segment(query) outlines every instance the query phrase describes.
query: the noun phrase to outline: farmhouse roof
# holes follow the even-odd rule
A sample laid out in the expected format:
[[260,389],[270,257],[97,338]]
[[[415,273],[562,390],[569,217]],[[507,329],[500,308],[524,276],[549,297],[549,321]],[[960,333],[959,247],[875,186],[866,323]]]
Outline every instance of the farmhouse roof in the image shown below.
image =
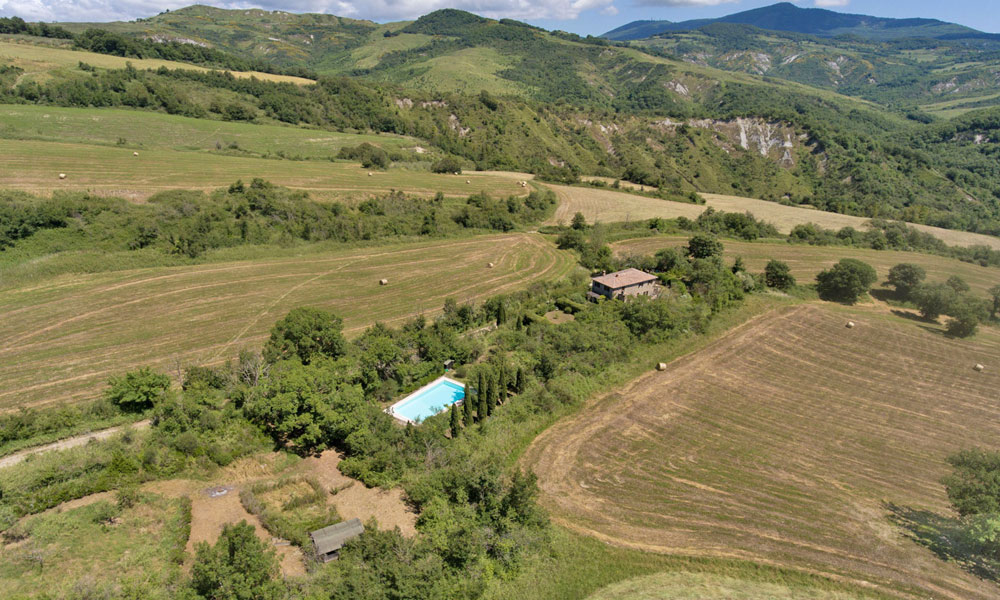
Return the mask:
[[612,289],[617,289],[630,286],[642,284],[658,280],[658,277],[637,269],[631,268],[616,272],[593,278],[593,281],[600,283]]
[[355,518],[309,533],[316,548],[317,553],[322,555],[339,550],[343,546],[345,542],[363,533],[364,528],[359,518]]

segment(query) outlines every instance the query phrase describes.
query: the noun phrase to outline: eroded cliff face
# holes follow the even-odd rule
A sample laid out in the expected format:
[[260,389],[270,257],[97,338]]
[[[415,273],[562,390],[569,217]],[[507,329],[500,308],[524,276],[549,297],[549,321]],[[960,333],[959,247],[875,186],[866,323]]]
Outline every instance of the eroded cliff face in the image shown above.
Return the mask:
[[737,148],[756,153],[763,157],[773,159],[782,166],[789,168],[795,165],[794,151],[797,146],[807,144],[808,136],[798,134],[792,127],[784,123],[772,122],[757,118],[739,118],[731,120],[701,119],[692,119],[685,121],[674,121],[667,119],[653,123],[652,127],[660,130],[675,131],[680,125],[710,130],[718,134],[717,141],[725,150],[731,151]]

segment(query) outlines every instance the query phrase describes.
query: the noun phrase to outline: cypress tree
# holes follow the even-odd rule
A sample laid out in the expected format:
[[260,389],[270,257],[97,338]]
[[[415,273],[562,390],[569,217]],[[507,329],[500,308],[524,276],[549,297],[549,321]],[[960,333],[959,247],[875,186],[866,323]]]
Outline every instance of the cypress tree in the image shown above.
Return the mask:
[[[488,393],[484,391],[480,391],[477,396],[478,396],[478,404],[477,417],[480,422],[485,419],[488,413],[487,408],[487,403]],[[486,390],[488,390],[490,385],[488,379],[486,382]]]
[[463,413],[465,426],[468,427],[473,424],[472,405],[473,400],[470,388],[468,384],[466,384],[465,391],[465,397],[463,401]]
[[497,380],[491,376],[488,381],[488,386],[489,394],[487,399],[487,403],[492,411],[492,407],[496,405],[499,395],[499,388]]
[[478,381],[477,396],[481,397],[486,395],[487,391],[487,386],[485,370],[484,368],[480,368],[478,375]]
[[504,363],[500,363],[498,371],[497,384],[497,392],[496,403],[497,405],[501,404],[506,400],[507,382],[506,369]]
[[526,376],[525,371],[523,366],[519,366],[516,373],[515,390],[519,394],[523,392],[526,385]]
[[450,423],[451,435],[452,439],[457,438],[460,430],[460,422],[458,412],[455,404],[452,404],[450,414]]
[[507,314],[506,303],[501,301],[498,307],[497,318],[497,326],[501,325],[507,321]]

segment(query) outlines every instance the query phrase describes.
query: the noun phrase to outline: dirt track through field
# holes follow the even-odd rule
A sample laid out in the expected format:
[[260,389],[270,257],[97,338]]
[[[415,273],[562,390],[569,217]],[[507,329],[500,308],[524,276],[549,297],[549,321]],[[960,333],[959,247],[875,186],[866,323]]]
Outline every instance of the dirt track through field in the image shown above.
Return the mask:
[[75,436],[44,445],[23,450],[0,458],[0,470],[20,463],[30,456],[56,450],[63,450],[84,445],[92,441],[97,441],[107,439],[129,428],[139,430],[149,428],[150,420],[144,420]]
[[[179,366],[220,362],[235,356],[241,348],[259,349],[272,324],[294,306],[313,306],[329,309],[344,318],[346,333],[354,334],[376,321],[394,325],[415,315],[437,313],[447,297],[463,303],[526,286],[531,282],[562,277],[573,269],[573,255],[560,251],[539,235],[514,234],[443,241],[393,245],[376,249],[344,250],[285,258],[65,276],[0,291],[0,311],[6,316],[0,323],[0,410],[93,398],[109,376],[146,364],[174,373]],[[381,278],[390,280],[387,286],[378,285]]]
[[[671,363],[667,371],[643,376],[621,391],[598,400],[540,435],[523,458],[538,474],[544,502],[560,524],[611,543],[652,551],[690,555],[734,557],[796,568],[909,596],[961,599],[996,598],[1000,589],[940,560],[910,540],[888,520],[890,503],[907,510],[949,514],[941,478],[948,470],[943,458],[962,447],[994,443],[1000,434],[1000,409],[994,400],[1000,381],[1000,348],[994,336],[974,341],[954,341],[876,308],[845,309],[812,304],[766,314],[738,328],[704,349]],[[983,374],[971,369],[978,361],[990,366]],[[843,326],[848,319],[858,322],[854,330]]]

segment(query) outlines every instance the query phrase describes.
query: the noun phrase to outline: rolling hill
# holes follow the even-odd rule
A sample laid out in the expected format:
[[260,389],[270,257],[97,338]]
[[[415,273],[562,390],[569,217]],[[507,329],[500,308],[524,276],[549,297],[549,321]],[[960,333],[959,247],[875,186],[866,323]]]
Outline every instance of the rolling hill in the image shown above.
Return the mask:
[[802,33],[823,37],[850,36],[876,40],[886,40],[906,38],[957,39],[989,39],[1000,42],[1000,37],[984,33],[968,27],[933,19],[914,18],[906,19],[883,18],[857,14],[849,14],[818,8],[801,8],[790,2],[783,2],[770,6],[749,10],[714,19],[702,19],[679,22],[661,21],[635,21],[605,33],[602,37],[613,40],[635,40],[666,32],[691,31],[713,24],[722,23],[753,25],[762,29]]
[[[693,34],[706,39],[681,40],[695,49],[718,44],[700,64],[681,48],[643,42],[642,49],[559,32],[548,32],[513,20],[492,20],[457,10],[437,10],[412,22],[379,25],[328,16],[261,11],[230,11],[197,6],[162,14],[142,21],[101,25],[115,33],[148,39],[211,45],[236,56],[249,54],[288,68],[304,68],[323,74],[319,83],[295,89],[279,85],[243,84],[220,78],[169,71],[84,72],[63,67],[50,81],[26,81],[24,69],[15,64],[0,77],[6,101],[64,105],[130,106],[218,119],[405,134],[426,142],[426,147],[454,155],[481,169],[529,171],[552,180],[574,180],[578,175],[597,175],[687,193],[692,191],[750,196],[871,218],[877,216],[993,234],[1000,233],[1000,211],[991,200],[1000,187],[1000,172],[991,156],[1000,137],[994,112],[972,111],[946,125],[922,113],[903,110],[894,99],[902,94],[912,106],[920,98],[911,92],[921,85],[929,91],[925,102],[963,101],[977,105],[997,78],[981,70],[986,62],[937,74],[903,86],[923,58],[915,54],[903,65],[888,59],[873,60],[865,41],[851,54],[831,43],[803,35],[799,40],[720,23]],[[773,45],[766,57],[754,50],[760,42]],[[93,24],[65,24],[78,33]],[[821,44],[798,58],[800,46]],[[867,83],[873,76],[886,77],[885,85]],[[962,102],[940,108],[960,112]],[[766,71],[753,65],[782,63]],[[961,59],[954,54],[934,64]]]

